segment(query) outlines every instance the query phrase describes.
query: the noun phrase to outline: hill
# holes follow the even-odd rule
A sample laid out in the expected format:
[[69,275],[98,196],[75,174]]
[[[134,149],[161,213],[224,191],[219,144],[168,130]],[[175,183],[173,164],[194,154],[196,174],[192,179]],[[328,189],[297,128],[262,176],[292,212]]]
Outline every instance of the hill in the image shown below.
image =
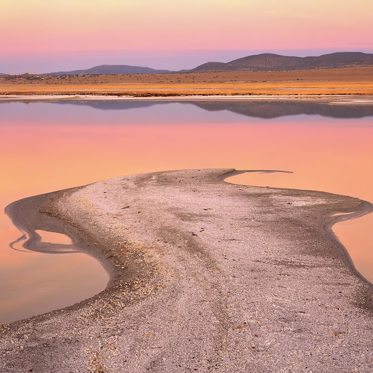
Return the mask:
[[[86,69],[82,69],[70,71],[63,71],[41,74],[38,75],[61,76],[107,75],[165,74],[176,73],[211,72],[216,71],[226,72],[243,71],[250,71],[254,72],[263,71],[286,71],[339,68],[350,67],[360,67],[373,65],[373,54],[358,52],[338,52],[317,56],[300,57],[296,56],[287,56],[270,53],[265,53],[256,55],[252,55],[237,59],[226,63],[222,62],[208,62],[189,70],[173,71],[169,70],[157,69],[142,66],[120,65],[101,65]],[[0,73],[0,77],[8,74]],[[34,74],[23,74],[26,75],[36,75]]]
[[76,70],[72,71],[68,71],[56,72],[48,74],[49,75],[101,75],[122,74],[159,74],[168,73],[168,70],[159,70],[146,67],[125,65],[101,65],[86,69]]
[[319,56],[299,57],[293,56],[286,56],[268,53],[244,57],[226,63],[216,62],[208,62],[190,70],[194,72],[215,71],[242,71],[246,70],[251,71],[285,71],[324,68],[332,68],[356,66],[373,65],[373,54],[369,54],[360,52],[339,52],[337,53],[327,54]]
[[[231,61],[226,63],[222,62],[208,62],[190,70],[183,70],[178,72],[181,73],[219,71],[287,71],[313,69],[328,68],[351,67],[373,65],[373,54],[358,52],[340,52],[336,53],[328,54],[318,56],[299,57],[295,56],[287,56],[269,53],[248,56]],[[62,76],[77,75],[99,75],[140,74],[159,74],[176,73],[177,71],[162,70],[139,66],[121,65],[99,65],[91,68],[69,71],[54,72],[46,75]]]

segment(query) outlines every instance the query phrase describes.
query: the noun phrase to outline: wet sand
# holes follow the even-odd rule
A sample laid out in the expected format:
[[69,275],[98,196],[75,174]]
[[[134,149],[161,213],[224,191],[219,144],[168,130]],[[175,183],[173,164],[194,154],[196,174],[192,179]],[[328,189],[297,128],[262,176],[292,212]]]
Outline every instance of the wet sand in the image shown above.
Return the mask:
[[370,204],[359,199],[318,192],[277,189],[233,185],[222,181],[235,173],[233,169],[162,172],[108,180],[84,187],[52,194],[41,203],[40,196],[30,202],[45,216],[45,223],[28,229],[50,230],[50,218],[61,228],[55,228],[56,232],[67,234],[111,265],[112,280],[105,291],[75,306],[1,327],[0,350],[0,371],[5,372],[59,372],[63,371],[122,372],[175,372],[206,371],[229,372],[317,371],[338,372],[370,372],[372,368],[372,286],[356,273],[346,252],[332,232],[331,226],[341,220],[366,214],[373,209]]

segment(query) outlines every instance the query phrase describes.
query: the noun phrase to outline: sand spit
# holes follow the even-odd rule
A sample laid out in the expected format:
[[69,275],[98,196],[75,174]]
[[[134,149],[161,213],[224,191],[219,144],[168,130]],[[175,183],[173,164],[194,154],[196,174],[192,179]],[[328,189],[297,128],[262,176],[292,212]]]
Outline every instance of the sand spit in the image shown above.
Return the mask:
[[0,372],[11,372],[227,372],[371,372],[373,368],[372,315],[372,286],[356,274],[338,241],[331,233],[330,225],[345,217],[334,215],[340,213],[365,214],[372,208],[369,204],[358,199],[318,192],[239,186],[223,182],[224,178],[234,174],[233,170],[216,169],[162,172],[114,179],[71,190],[50,194],[38,208],[39,212],[61,223],[74,240],[84,241],[88,250],[105,256],[112,266],[112,280],[107,290],[90,299],[72,307],[0,327]]

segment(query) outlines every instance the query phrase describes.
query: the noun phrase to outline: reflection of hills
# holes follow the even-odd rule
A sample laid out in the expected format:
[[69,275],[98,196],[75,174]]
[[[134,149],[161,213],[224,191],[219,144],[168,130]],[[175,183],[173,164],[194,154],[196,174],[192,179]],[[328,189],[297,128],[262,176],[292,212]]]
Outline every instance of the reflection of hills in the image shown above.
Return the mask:
[[149,107],[160,104],[166,102],[154,101],[130,100],[122,100],[118,101],[114,100],[90,100],[82,101],[84,100],[74,101],[67,100],[65,101],[54,101],[54,103],[63,104],[67,104],[71,105],[72,104],[80,106],[87,106],[91,107],[95,109],[104,110],[118,110],[139,109]]
[[67,101],[59,103],[89,106],[96,109],[103,110],[123,110],[144,108],[162,104],[177,103],[194,105],[204,110],[211,111],[222,111],[224,110],[250,117],[268,119],[296,115],[317,115],[334,118],[360,118],[373,116],[373,104],[368,105],[348,104],[332,104],[319,102],[301,101],[269,101],[228,100],[222,101],[205,100],[197,101],[170,101],[155,101],[137,100],[109,101],[98,101],[89,100],[85,101]]
[[275,118],[284,116],[299,115],[317,115],[335,118],[362,118],[368,116],[373,116],[373,105],[333,104],[316,102],[276,101],[228,101],[224,102],[210,101],[202,102],[193,102],[193,104],[205,110],[212,111],[227,110],[239,114],[252,117],[267,119]]
[[[327,102],[305,101],[257,100],[242,100],[238,99],[226,100],[189,100],[185,99],[181,100],[135,100],[128,99],[122,100],[101,100],[75,100],[47,101],[60,105],[70,105],[86,107],[90,107],[99,110],[104,110],[109,111],[114,110],[123,111],[131,109],[140,109],[147,108],[158,105],[173,104],[188,104],[210,112],[217,111],[228,111],[248,117],[266,119],[278,118],[284,116],[307,115],[316,115],[333,118],[361,118],[373,116],[373,103],[365,104],[344,103],[332,104]],[[21,101],[25,103],[31,103],[34,101],[25,100]],[[0,104],[8,102],[6,101],[0,101]]]

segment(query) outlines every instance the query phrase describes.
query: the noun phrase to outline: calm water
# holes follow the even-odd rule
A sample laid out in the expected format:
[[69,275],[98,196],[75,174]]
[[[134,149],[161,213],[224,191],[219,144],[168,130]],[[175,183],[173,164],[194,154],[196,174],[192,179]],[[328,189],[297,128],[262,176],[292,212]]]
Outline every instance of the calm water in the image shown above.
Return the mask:
[[[0,103],[0,164],[2,172],[0,187],[0,209],[20,198],[84,184],[106,178],[134,173],[161,170],[192,168],[229,167],[245,169],[275,169],[290,170],[295,174],[248,175],[240,176],[243,183],[321,190],[356,196],[373,202],[373,177],[371,173],[373,162],[373,107],[361,106],[329,106],[324,104],[248,102],[243,101],[215,102],[184,102],[128,101],[121,102],[31,103]],[[0,214],[0,322],[8,322],[72,304],[104,289],[109,277],[97,260],[83,253],[53,255],[24,250],[20,241],[12,250],[8,245],[21,235],[5,214]],[[356,265],[362,274],[373,281],[373,217],[369,216],[354,221],[336,225],[336,232],[347,246]],[[38,231],[44,242],[69,243],[69,237]]]

